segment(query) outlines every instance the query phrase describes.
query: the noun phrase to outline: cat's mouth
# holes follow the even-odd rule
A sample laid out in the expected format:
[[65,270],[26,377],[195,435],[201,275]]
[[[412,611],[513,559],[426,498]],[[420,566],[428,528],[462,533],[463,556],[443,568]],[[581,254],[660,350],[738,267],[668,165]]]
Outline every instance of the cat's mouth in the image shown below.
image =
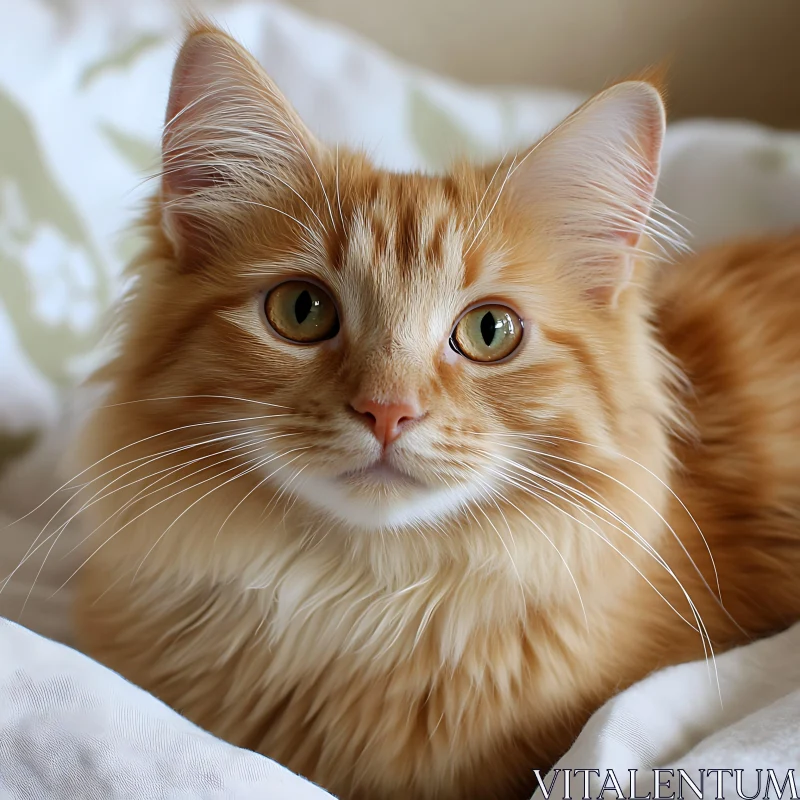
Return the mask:
[[385,461],[378,461],[368,467],[344,472],[339,477],[339,481],[349,485],[378,485],[404,487],[419,487],[423,485],[415,478]]

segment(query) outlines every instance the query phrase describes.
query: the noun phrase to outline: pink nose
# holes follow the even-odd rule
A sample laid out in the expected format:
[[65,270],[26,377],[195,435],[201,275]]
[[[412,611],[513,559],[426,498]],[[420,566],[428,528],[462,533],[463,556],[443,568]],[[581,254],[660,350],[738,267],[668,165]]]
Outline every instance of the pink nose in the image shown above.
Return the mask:
[[352,408],[363,416],[373,431],[376,438],[384,448],[391,444],[400,436],[405,423],[418,419],[423,415],[417,406],[406,402],[379,403],[365,398],[357,398],[351,402]]

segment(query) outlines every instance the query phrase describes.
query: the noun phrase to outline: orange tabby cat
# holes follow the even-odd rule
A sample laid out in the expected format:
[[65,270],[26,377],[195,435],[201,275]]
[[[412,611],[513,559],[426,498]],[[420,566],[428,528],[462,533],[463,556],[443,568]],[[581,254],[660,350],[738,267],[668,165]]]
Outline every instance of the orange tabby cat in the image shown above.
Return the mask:
[[179,55],[169,101],[162,187],[146,218],[149,247],[134,269],[135,286],[123,309],[120,352],[102,375],[112,386],[109,405],[96,412],[85,437],[85,506],[96,527],[81,578],[77,617],[87,651],[224,739],[268,755],[348,800],[507,800],[530,795],[534,768],[546,768],[567,748],[589,714],[610,695],[661,665],[692,659],[787,624],[800,614],[795,578],[800,562],[800,239],[733,246],[658,274],[645,247],[665,230],[651,215],[665,118],[659,94],[645,82],[620,83],[594,98],[530,150],[487,169],[461,164],[442,177],[391,174],[374,168],[363,154],[328,149],[313,137],[253,59],[225,34],[197,23]]

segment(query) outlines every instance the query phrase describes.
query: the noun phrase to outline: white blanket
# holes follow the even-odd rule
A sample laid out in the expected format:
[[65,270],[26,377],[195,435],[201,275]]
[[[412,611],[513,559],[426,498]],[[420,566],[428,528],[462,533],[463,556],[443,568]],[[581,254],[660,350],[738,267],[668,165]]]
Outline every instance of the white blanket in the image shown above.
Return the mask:
[[[324,800],[332,796],[265,758],[233,747],[205,733],[141,690],[78,653],[0,619],[0,798],[51,800],[139,798],[180,800]],[[545,787],[555,786],[553,797],[563,798],[563,770],[592,770],[589,796],[597,797],[610,769],[617,778],[626,797],[630,795],[629,770],[638,769],[636,788],[640,797],[654,791],[654,768],[681,768],[700,786],[700,770],[743,770],[743,788],[752,796],[761,768],[763,798],[768,769],[773,769],[780,786],[797,766],[800,747],[800,629],[798,625],[784,633],[725,654],[717,659],[718,683],[704,663],[687,664],[663,670],[615,697],[594,715],[575,744],[556,766],[561,772],[543,778]],[[722,775],[723,793],[717,793],[716,775],[706,776],[705,797],[736,797],[734,776]],[[569,797],[584,797],[583,774],[571,775]],[[797,778],[786,786],[785,797],[796,797]]]
[[[611,770],[628,796],[630,770],[637,770],[636,791],[639,796],[655,791],[654,768],[683,769],[697,785],[702,773],[712,769],[743,770],[744,793],[754,795],[759,769],[763,770],[761,798],[765,792],[768,769],[772,769],[782,785],[789,770],[798,769],[793,784],[800,788],[800,623],[783,633],[737,649],[716,657],[716,664],[697,662],[664,669],[615,697],[594,714],[569,752],[558,763],[555,770],[544,779],[544,787],[563,787],[563,770],[572,770],[573,796],[582,797],[584,775],[573,770],[597,769],[600,775],[590,774],[590,795],[594,798]],[[736,798],[735,776],[722,775],[723,797]],[[717,774],[706,775],[706,797],[716,797]],[[784,796],[798,797],[798,792]]]
[[331,796],[266,758],[231,746],[202,731],[141,690],[71,649],[43,638],[5,620],[0,623],[0,798],[18,800],[158,800],[324,800]]

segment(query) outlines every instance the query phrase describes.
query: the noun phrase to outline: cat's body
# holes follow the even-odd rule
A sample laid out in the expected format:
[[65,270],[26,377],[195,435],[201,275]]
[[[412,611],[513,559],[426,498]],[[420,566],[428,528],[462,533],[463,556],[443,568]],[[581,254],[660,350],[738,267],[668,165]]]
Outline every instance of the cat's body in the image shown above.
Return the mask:
[[[278,102],[254,65],[222,35],[201,28],[188,42],[176,73],[170,114],[195,124],[182,140],[165,137],[167,206],[155,201],[121,355],[109,368],[110,406],[97,412],[85,438],[91,471],[97,550],[82,569],[77,621],[86,650],[214,733],[269,755],[347,800],[507,800],[529,796],[535,767],[546,768],[567,748],[587,716],[610,695],[658,667],[705,655],[697,617],[717,650],[784,626],[800,616],[794,574],[800,565],[800,381],[793,372],[800,356],[800,239],[741,245],[653,274],[645,260],[624,249],[636,244],[654,185],[661,120],[651,91],[636,83],[607,93],[532,154],[531,193],[518,179],[501,198],[496,173],[462,167],[444,179],[380,174],[358,156],[321,151],[283,108],[286,137],[264,112],[255,144],[270,130],[270,168],[297,181],[247,176],[253,145],[212,139],[238,167],[221,175],[193,139],[220,130],[202,118],[204,99],[179,97],[215,55],[258,84],[261,103]],[[286,318],[259,319],[263,291],[299,274],[333,287],[341,319],[321,345],[295,346],[266,331]],[[619,141],[626,150],[619,176],[605,172],[598,197],[551,182],[562,155],[574,160],[587,119],[613,141],[616,115],[625,112],[634,120]],[[469,363],[447,336],[476,305],[516,313],[525,324],[518,355]],[[322,225],[321,252],[299,250],[292,220],[310,233]],[[293,161],[300,139],[317,163],[312,174]],[[592,209],[615,191],[630,193],[612,208]],[[667,352],[685,370],[691,387],[682,387]],[[386,408],[401,408],[388,435]],[[233,80],[216,69],[217,87]],[[546,199],[534,194],[549,179]]]
[[[531,765],[546,767],[566,748],[588,714],[612,693],[660,666],[705,656],[699,635],[682,622],[621,559],[607,565],[619,572],[579,577],[589,625],[575,602],[546,613],[532,610],[525,625],[487,615],[488,630],[471,634],[454,666],[440,664],[442,630],[478,615],[494,594],[508,592],[507,575],[483,586],[466,570],[437,575],[443,597],[419,641],[415,642],[425,604],[412,614],[406,597],[391,598],[368,574],[354,578],[351,565],[335,570],[339,543],[333,534],[304,554],[290,524],[277,542],[265,543],[265,561],[275,552],[286,564],[264,590],[244,591],[241,584],[202,582],[184,587],[144,568],[130,585],[125,579],[109,590],[109,575],[121,567],[87,564],[81,613],[84,640],[93,654],[222,737],[267,754],[346,797],[523,798],[532,787]],[[752,635],[779,628],[800,616],[800,597],[795,578],[800,562],[800,385],[795,368],[800,358],[800,238],[729,247],[670,270],[656,314],[666,345],[688,368],[695,389],[687,398],[696,422],[698,436],[677,444],[681,465],[671,484],[693,513],[713,552],[727,610]],[[656,545],[696,601],[717,648],[745,639],[710,597],[669,533],[662,529]],[[713,586],[715,581],[707,552],[691,520],[676,502],[667,503],[666,516]],[[216,532],[227,513],[249,489],[239,486],[189,522]],[[689,612],[667,573],[644,560],[646,574],[686,616]],[[298,593],[279,623],[272,605],[281,579]],[[179,499],[148,522],[160,534],[189,503]],[[237,524],[264,527],[261,505],[254,503]],[[120,553],[138,565],[152,542]],[[408,622],[374,635],[384,620]],[[174,561],[187,560],[176,536]],[[420,578],[430,573],[423,563],[415,567]],[[363,613],[361,637],[352,629]],[[351,789],[363,781],[368,790]]]

